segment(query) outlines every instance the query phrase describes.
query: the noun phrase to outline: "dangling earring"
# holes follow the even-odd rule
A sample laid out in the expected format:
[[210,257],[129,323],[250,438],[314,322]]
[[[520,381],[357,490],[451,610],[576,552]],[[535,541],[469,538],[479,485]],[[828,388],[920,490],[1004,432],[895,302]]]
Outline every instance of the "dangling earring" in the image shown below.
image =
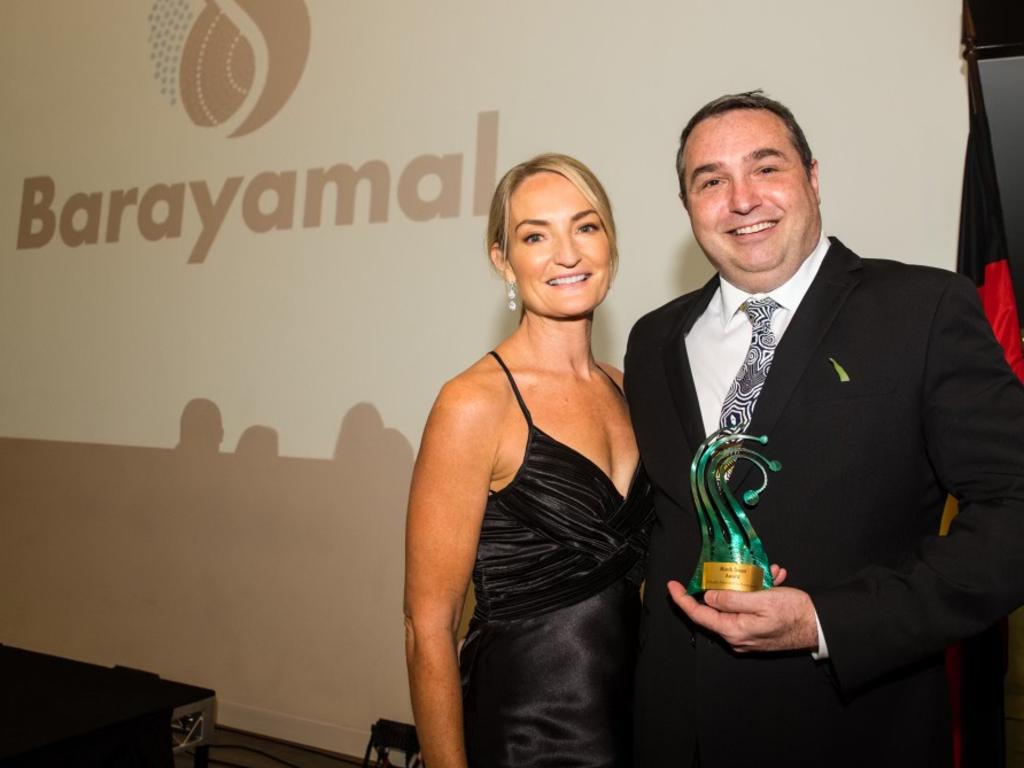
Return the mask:
[[515,282],[507,282],[507,295],[509,300],[507,305],[509,310],[514,312],[517,308],[517,304],[516,299],[517,295]]

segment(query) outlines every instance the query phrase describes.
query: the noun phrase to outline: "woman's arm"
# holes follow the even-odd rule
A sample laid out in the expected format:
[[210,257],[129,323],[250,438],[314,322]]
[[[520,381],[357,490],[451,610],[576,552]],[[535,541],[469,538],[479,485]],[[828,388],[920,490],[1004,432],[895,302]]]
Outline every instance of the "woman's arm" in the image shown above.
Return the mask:
[[406,650],[414,717],[426,765],[435,768],[465,768],[460,681],[456,648],[456,635],[475,556],[500,433],[501,402],[463,375],[443,387],[428,419],[412,479],[407,521],[405,603]]

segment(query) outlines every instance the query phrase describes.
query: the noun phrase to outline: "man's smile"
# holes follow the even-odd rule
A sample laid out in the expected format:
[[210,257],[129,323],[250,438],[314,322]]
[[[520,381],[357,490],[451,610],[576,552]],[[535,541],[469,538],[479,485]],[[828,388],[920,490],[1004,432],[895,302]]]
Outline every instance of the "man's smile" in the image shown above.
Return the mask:
[[765,221],[737,228],[730,231],[730,234],[737,235],[746,235],[753,234],[775,227],[778,221],[770,220],[772,221]]

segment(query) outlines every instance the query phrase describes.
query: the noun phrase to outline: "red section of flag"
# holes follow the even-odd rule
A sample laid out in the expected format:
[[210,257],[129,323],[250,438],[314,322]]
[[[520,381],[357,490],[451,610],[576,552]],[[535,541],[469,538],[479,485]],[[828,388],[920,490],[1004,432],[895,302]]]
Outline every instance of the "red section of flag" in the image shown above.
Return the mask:
[[1003,350],[1007,363],[1018,377],[1024,382],[1024,353],[1022,353],[1021,330],[1008,263],[1005,259],[985,264],[983,281],[978,289],[985,314]]

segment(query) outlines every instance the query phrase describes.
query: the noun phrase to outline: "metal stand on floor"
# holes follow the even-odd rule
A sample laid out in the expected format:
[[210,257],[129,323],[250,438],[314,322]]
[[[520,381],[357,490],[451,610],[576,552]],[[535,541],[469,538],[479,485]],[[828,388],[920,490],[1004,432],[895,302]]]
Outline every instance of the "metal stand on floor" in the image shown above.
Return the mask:
[[212,740],[215,725],[214,708],[215,698],[211,697],[196,702],[177,707],[172,712],[171,725],[173,752],[177,754],[194,748],[194,768],[207,768],[209,759],[209,746]]

